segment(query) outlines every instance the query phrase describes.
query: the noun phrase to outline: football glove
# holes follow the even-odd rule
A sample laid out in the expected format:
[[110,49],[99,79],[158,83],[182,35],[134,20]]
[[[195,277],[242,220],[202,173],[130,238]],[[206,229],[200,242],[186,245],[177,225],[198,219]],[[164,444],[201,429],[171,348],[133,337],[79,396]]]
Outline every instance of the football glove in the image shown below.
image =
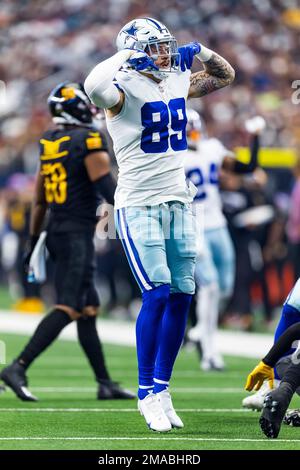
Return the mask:
[[28,273],[29,269],[29,264],[31,256],[34,250],[36,244],[39,238],[39,236],[32,235],[28,241],[27,241],[23,257],[23,267],[26,274]]
[[266,123],[265,119],[261,116],[256,116],[254,117],[249,119],[245,121],[245,127],[248,133],[249,132],[250,134],[259,135],[260,135],[265,128],[266,127]]
[[267,365],[262,361],[260,361],[260,363],[254,368],[252,372],[248,375],[246,383],[245,388],[248,392],[253,390],[258,391],[262,385],[265,380],[268,380],[271,390],[274,386],[274,369]]
[[194,57],[195,55],[200,53],[201,49],[201,45],[197,42],[193,42],[178,48],[178,52],[181,56],[176,59],[176,65],[180,65],[181,71],[184,71],[183,72],[187,69],[191,69],[193,62]]
[[158,70],[160,69],[156,66],[151,57],[150,57],[143,51],[137,51],[136,53],[132,55],[128,62],[131,67],[138,71],[149,70]]

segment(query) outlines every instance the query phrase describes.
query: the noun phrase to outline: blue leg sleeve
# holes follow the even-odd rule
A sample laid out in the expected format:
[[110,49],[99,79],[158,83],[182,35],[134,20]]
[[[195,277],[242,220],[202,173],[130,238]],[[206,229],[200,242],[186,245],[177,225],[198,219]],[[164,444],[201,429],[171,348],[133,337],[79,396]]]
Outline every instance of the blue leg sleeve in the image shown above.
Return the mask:
[[140,388],[138,393],[141,400],[147,395],[149,389],[153,388],[153,383],[155,360],[158,347],[158,340],[160,336],[161,327],[163,315],[168,301],[170,289],[170,285],[163,285],[148,291],[145,291],[142,297],[143,301],[141,310],[136,323],[136,340],[139,376],[139,384]]
[[275,343],[278,339],[284,332],[288,328],[295,323],[300,321],[300,312],[294,307],[288,304],[284,304],[281,315],[281,317],[276,329],[274,339]]
[[[300,314],[299,310],[292,306],[288,304],[284,304],[281,315],[281,317],[277,326],[274,337],[274,341],[275,343],[278,339],[286,330],[288,328],[295,323],[300,321]],[[295,348],[291,348],[285,355],[286,356],[291,355],[295,350]],[[275,367],[274,371],[276,379],[280,379],[277,372]]]
[[[172,373],[173,366],[182,343],[185,330],[188,313],[192,297],[190,294],[176,293],[170,295],[163,318],[159,346],[158,355],[155,368],[154,378],[160,381],[167,382],[169,381]],[[155,392],[158,392],[157,387],[155,382]]]

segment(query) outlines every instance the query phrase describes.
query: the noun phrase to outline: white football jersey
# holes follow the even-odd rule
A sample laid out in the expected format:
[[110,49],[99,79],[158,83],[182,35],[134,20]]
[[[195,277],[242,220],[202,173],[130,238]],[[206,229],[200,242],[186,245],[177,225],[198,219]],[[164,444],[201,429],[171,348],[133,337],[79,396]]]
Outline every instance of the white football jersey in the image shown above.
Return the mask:
[[226,219],[222,211],[222,203],[219,188],[219,183],[218,176],[219,170],[225,156],[233,153],[225,148],[223,144],[216,138],[210,138],[208,139],[201,139],[196,150],[188,150],[185,162],[185,170],[187,178],[192,181],[198,190],[194,200],[194,204],[202,204],[204,211],[204,229],[207,230],[222,227],[226,224]]
[[120,113],[115,118],[106,118],[107,128],[112,138],[116,157],[119,168],[118,183],[115,195],[115,208],[144,205],[155,205],[169,201],[190,202],[195,193],[195,188],[187,186],[184,169],[184,158],[187,152],[187,145],[185,132],[186,122],[185,106],[190,84],[190,71],[170,73],[166,79],[158,83],[133,70],[121,69],[116,76],[116,86],[123,90],[125,97],[124,105]]

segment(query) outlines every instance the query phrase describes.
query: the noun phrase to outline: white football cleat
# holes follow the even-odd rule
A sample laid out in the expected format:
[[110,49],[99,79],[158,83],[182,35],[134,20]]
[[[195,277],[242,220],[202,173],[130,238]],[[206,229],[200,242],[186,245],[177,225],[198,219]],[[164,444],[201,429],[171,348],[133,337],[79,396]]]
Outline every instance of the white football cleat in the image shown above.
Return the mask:
[[145,419],[148,427],[154,431],[163,432],[167,432],[171,430],[172,426],[163,409],[160,400],[156,394],[151,393],[146,397],[142,400],[138,400],[138,408],[141,414]]
[[[264,399],[268,393],[272,390],[269,385],[269,381],[265,381],[259,390],[255,393],[243,399],[242,403],[242,407],[258,411],[261,411],[263,407],[264,401]],[[278,387],[280,383],[280,380],[278,380],[274,379],[274,389]]]
[[211,370],[219,371],[223,371],[225,367],[224,361],[221,355],[219,354],[214,354],[216,355],[207,358],[203,357],[201,361],[201,369],[204,371],[213,371]]
[[194,327],[189,329],[187,333],[187,336],[190,341],[195,342],[201,341],[201,331],[198,326],[197,328],[196,326]]
[[184,426],[183,422],[177,414],[173,406],[171,397],[170,393],[167,388],[166,390],[162,391],[157,394],[159,398],[162,407],[169,421],[174,428],[183,428]]

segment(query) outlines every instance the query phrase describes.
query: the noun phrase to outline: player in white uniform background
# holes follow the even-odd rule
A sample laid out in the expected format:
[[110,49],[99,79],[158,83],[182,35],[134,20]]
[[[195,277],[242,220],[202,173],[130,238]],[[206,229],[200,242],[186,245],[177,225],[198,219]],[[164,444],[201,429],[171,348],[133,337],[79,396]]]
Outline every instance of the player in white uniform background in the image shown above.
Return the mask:
[[[227,225],[227,222],[222,210],[222,203],[219,185],[219,173],[221,169],[238,173],[251,173],[257,165],[258,143],[255,136],[252,148],[251,157],[248,164],[244,164],[236,160],[233,152],[224,147],[221,141],[207,136],[200,116],[194,109],[187,109],[188,122],[187,127],[187,136],[189,149],[185,161],[185,170],[187,178],[196,186],[198,190],[193,203],[196,209],[202,207],[202,213],[197,212],[201,218],[202,224],[198,224],[198,238],[203,237],[203,242],[199,247],[196,260],[195,277],[197,288],[197,298],[196,309],[197,323],[188,333],[189,339],[201,343],[202,355],[201,366],[203,370],[222,370],[224,366],[223,358],[219,352],[216,337],[218,322],[220,300],[225,300],[229,298],[234,287],[235,265],[235,253]],[[264,129],[265,121],[258,116],[247,121],[247,128],[250,133],[257,135]]]
[[[85,88],[92,101],[98,106],[105,109],[108,130],[112,138],[119,169],[118,185],[115,196],[116,226],[131,268],[142,291],[142,307],[137,320],[136,331],[138,366],[139,373],[138,408],[151,429],[164,432],[174,427],[183,427],[183,423],[174,410],[168,387],[174,363],[182,342],[191,299],[194,292],[194,271],[196,254],[194,221],[190,205],[197,188],[186,184],[183,163],[187,148],[186,133],[186,101],[188,97],[197,98],[232,83],[234,71],[225,59],[196,42],[178,48],[176,40],[162,23],[150,18],[140,18],[131,21],[122,28],[117,38],[118,53],[97,65],[86,79]],[[204,70],[191,74],[194,55],[202,62]]]

